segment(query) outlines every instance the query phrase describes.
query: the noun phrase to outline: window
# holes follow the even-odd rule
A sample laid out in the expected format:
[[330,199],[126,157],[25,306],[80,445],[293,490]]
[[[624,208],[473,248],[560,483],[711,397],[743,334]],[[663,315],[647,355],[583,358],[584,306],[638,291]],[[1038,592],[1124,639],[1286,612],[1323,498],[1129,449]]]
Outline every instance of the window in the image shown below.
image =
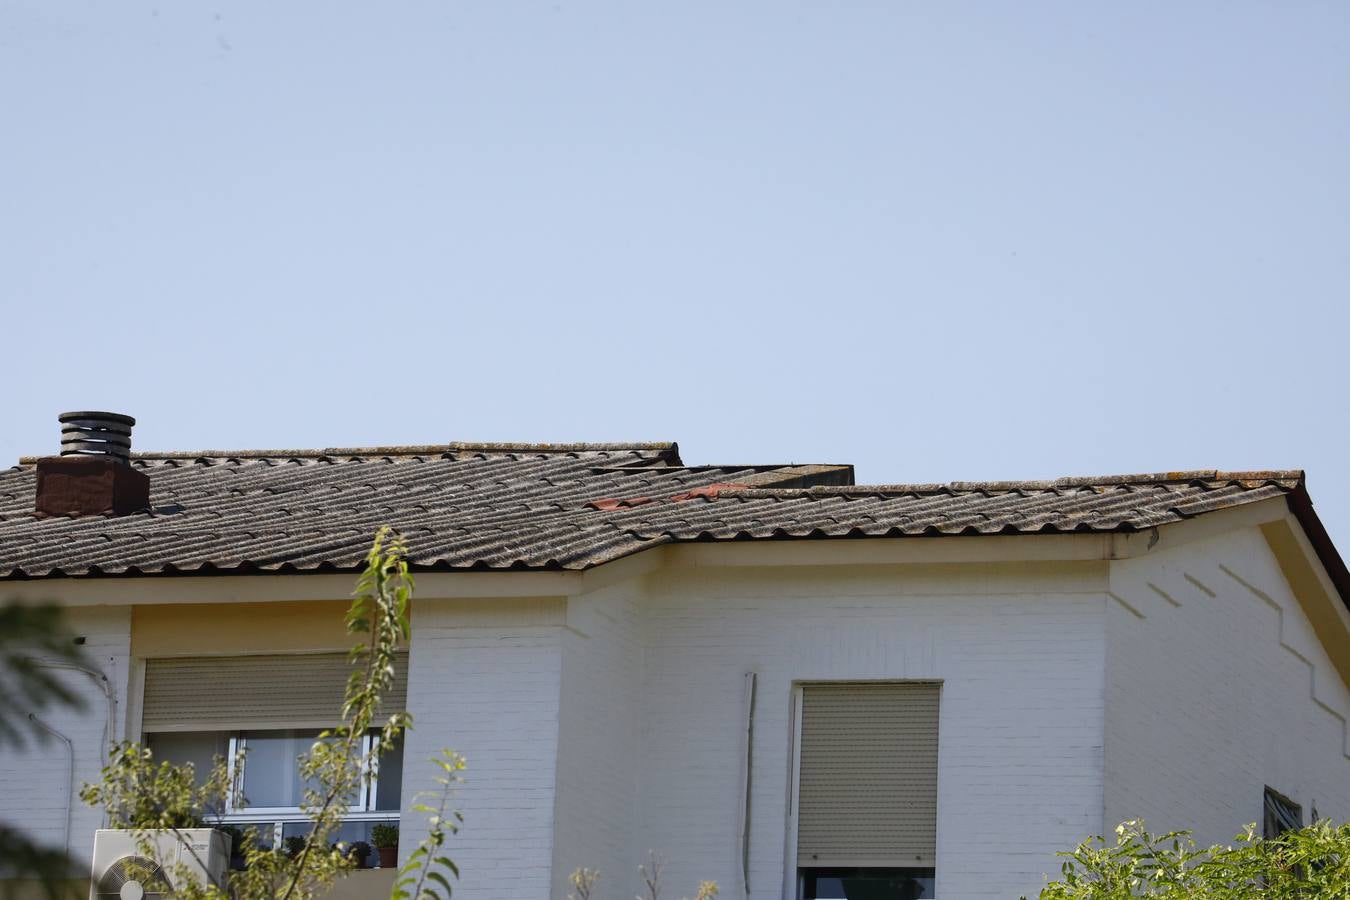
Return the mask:
[[797,876],[800,900],[904,900],[934,897],[939,685],[933,682],[808,684],[801,688],[797,757],[798,783],[795,799]]
[[934,897],[934,878],[932,869],[845,869],[841,870],[805,869],[802,875],[802,900],[915,900]]
[[[257,826],[264,841],[273,845],[284,837],[307,832],[309,825],[300,808],[306,784],[299,771],[299,758],[307,753],[318,736],[318,731],[273,731],[168,733],[148,735],[148,744],[156,758],[178,764],[193,763],[199,783],[204,782],[218,756],[232,761],[239,751],[244,751],[242,770],[234,773],[235,796],[228,799],[225,808],[213,811],[218,824],[249,825]],[[375,777],[361,787],[348,805],[349,810],[340,840],[367,840],[370,825],[399,817],[402,773],[402,744],[382,756]],[[363,739],[362,754],[371,752],[378,735],[373,731]]]
[[1275,838],[1287,831],[1298,829],[1303,826],[1301,806],[1267,786],[1264,791],[1264,805],[1263,836],[1267,839]]
[[[258,827],[263,842],[274,847],[285,837],[304,833],[309,826],[300,808],[306,786],[298,770],[298,758],[308,752],[320,731],[336,726],[350,669],[346,653],[321,653],[154,659],[146,660],[141,732],[157,758],[194,764],[199,780],[205,780],[217,756],[233,761],[238,750],[246,751],[241,769],[233,773],[236,796],[216,813],[220,824]],[[402,745],[381,757],[376,776],[351,796],[339,840],[368,841],[371,825],[397,819],[401,803]],[[385,697],[378,718],[406,708],[407,660],[405,653],[396,667],[398,678]],[[362,751],[368,755],[375,737],[367,735]]]
[[[245,808],[286,810],[300,808],[305,789],[316,785],[304,781],[300,776],[296,762],[318,737],[318,732],[307,731],[244,732],[233,738],[234,749],[245,753],[241,772],[236,772],[235,782]],[[359,806],[356,798],[351,798],[347,806]]]

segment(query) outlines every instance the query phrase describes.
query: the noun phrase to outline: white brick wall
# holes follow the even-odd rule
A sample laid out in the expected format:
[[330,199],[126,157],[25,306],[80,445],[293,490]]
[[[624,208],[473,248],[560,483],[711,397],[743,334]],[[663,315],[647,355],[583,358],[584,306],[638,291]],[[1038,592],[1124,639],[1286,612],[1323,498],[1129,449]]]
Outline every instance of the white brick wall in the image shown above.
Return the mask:
[[[650,848],[667,857],[667,897],[688,896],[702,877],[718,880],[727,899],[741,896],[738,814],[742,783],[745,672],[759,673],[750,854],[752,898],[781,898],[786,866],[790,701],[794,681],[859,679],[937,679],[943,682],[939,749],[938,890],[944,899],[1034,896],[1062,850],[1124,818],[1143,815],[1159,827],[1193,826],[1203,841],[1228,840],[1242,823],[1260,818],[1261,786],[1268,784],[1327,816],[1350,819],[1350,765],[1345,729],[1350,699],[1293,597],[1259,531],[1250,530],[1114,563],[671,569],[572,598],[451,600],[420,596],[415,605],[409,703],[416,725],[407,739],[402,847],[405,857],[425,831],[413,794],[432,787],[429,757],[444,745],[465,753],[471,766],[456,802],[467,822],[447,848],[464,873],[456,893],[493,900],[565,898],[567,873],[583,865],[603,870],[599,899],[627,900],[637,892],[636,867]],[[65,747],[56,744],[0,757],[0,817],[59,845],[65,812]],[[121,737],[128,712],[130,614],[126,608],[77,608],[70,619],[116,690],[115,737]],[[104,739],[103,697],[84,675],[69,680],[91,702],[84,714],[52,713],[46,719],[77,742],[77,783],[96,778]],[[100,814],[74,804],[72,854],[85,860]]]
[[1245,823],[1261,821],[1263,789],[1267,784],[1303,805],[1306,822],[1312,809],[1343,822],[1350,818],[1350,768],[1344,721],[1350,714],[1350,696],[1317,639],[1259,530],[1252,528],[1113,565],[1108,616],[1108,700],[1106,730],[1106,828],[1126,818],[1144,817],[1152,829],[1192,828],[1201,844],[1229,842]]
[[632,829],[636,820],[637,774],[639,769],[642,685],[641,583],[630,582],[573,599],[567,610],[568,627],[563,635],[562,688],[564,700],[560,722],[553,897],[566,898],[570,873],[581,866],[601,870],[608,897],[636,864]]
[[115,699],[111,736],[104,730],[108,728],[108,700],[96,681],[82,673],[52,670],[86,703],[82,711],[53,708],[39,714],[43,721],[72,741],[75,758],[74,784],[70,784],[70,757],[66,745],[55,738],[20,750],[6,745],[0,754],[0,821],[26,829],[37,840],[50,847],[61,848],[64,842],[67,799],[71,805],[69,853],[78,864],[86,867],[92,857],[93,832],[103,824],[102,810],[85,807],[77,796],[82,783],[97,781],[108,742],[125,738],[130,638],[130,610],[125,607],[87,607],[66,610],[66,624],[75,634],[84,636],[89,665],[106,675]]
[[551,874],[562,635],[566,605],[561,601],[484,600],[480,601],[435,600],[419,597],[414,606],[408,706],[414,717],[414,729],[406,738],[405,751],[401,851],[404,858],[425,835],[425,815],[411,810],[416,792],[437,790],[431,778],[437,771],[427,760],[445,746],[465,754],[469,768],[455,805],[465,814],[463,830],[446,847],[463,874],[455,893],[481,900],[516,900],[548,897]]
[[1099,826],[1101,820],[1104,635],[1104,564],[1042,569],[1038,576],[987,567],[913,567],[909,569],[759,570],[711,569],[653,578],[645,605],[645,657],[639,713],[642,739],[637,778],[638,810],[626,876],[607,882],[604,898],[633,897],[632,867],[649,847],[668,857],[669,894],[688,895],[701,877],[719,880],[727,898],[741,895],[736,815],[741,781],[744,672],[759,672],[752,808],[751,897],[781,897],[784,879],[790,694],[794,680],[942,679],[938,843],[938,895],[949,898],[1012,897],[1038,891],[1044,873],[1058,870],[1053,854]]

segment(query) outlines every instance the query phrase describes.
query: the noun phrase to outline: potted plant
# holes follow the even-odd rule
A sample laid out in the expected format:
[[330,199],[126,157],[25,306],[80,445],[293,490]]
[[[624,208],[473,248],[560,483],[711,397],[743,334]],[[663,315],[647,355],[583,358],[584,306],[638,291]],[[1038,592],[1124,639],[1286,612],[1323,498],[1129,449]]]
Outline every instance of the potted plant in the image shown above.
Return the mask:
[[397,864],[399,829],[398,825],[390,823],[377,823],[371,829],[371,840],[377,850],[379,858],[379,867],[384,868],[394,868]]
[[355,841],[348,846],[347,855],[356,869],[364,869],[369,868],[368,858],[372,849],[370,844],[364,841]]

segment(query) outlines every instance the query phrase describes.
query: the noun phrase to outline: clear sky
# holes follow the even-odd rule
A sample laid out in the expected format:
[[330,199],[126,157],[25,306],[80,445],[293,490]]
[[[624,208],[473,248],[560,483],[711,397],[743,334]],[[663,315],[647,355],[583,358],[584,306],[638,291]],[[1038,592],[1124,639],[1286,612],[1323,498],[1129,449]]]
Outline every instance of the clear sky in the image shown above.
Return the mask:
[[1350,282],[1350,4],[1343,2],[902,3],[244,2],[0,0],[0,327],[6,383],[0,461],[58,449],[57,412],[92,407],[134,414],[139,449],[298,447],[482,440],[678,440],[688,462],[854,462],[861,482],[917,482],[1211,468],[1306,467],[1319,511],[1350,556],[1350,468],[1345,459],[1347,289]]

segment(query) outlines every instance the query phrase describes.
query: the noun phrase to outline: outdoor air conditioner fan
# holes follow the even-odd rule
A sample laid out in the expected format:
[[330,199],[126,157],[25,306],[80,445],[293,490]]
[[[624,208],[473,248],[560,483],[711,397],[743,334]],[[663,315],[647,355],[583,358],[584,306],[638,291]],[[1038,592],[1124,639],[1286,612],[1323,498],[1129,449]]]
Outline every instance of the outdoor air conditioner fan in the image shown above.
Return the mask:
[[170,888],[163,869],[152,860],[139,856],[128,856],[116,860],[104,873],[97,883],[95,897],[99,900],[162,900],[168,896]]
[[222,885],[228,865],[229,839],[224,833],[210,829],[189,829],[153,832],[148,835],[148,846],[141,846],[132,831],[109,829],[95,831],[93,862],[89,900],[165,900],[172,895],[179,878],[193,879],[199,883]]

